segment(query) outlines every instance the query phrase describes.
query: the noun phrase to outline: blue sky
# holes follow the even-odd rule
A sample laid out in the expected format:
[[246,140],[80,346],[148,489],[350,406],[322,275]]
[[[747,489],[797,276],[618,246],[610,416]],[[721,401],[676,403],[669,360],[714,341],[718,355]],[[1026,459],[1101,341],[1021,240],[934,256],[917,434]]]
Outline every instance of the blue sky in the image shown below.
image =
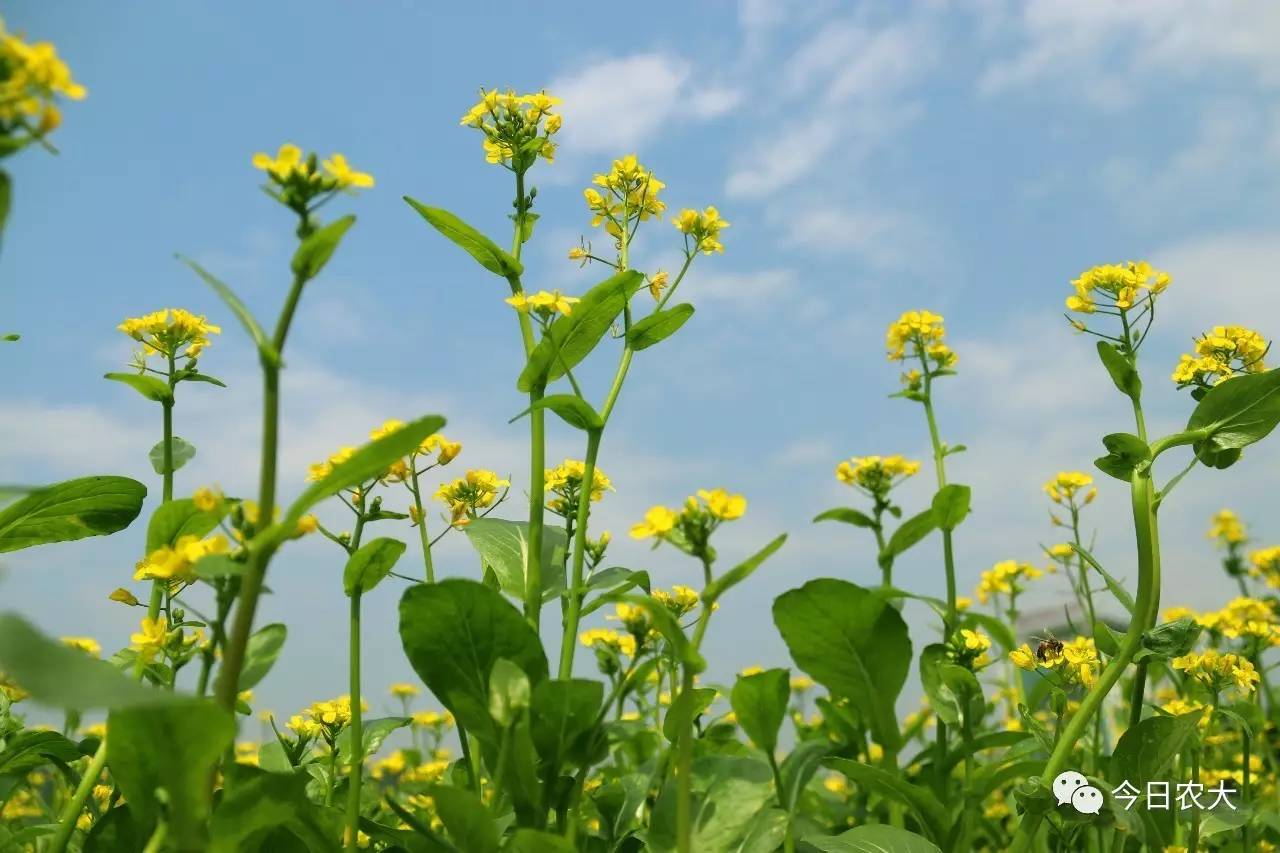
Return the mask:
[[[1130,429],[1129,415],[1082,339],[1060,317],[1069,279],[1092,264],[1143,256],[1175,276],[1143,364],[1156,431],[1176,429],[1191,407],[1166,378],[1191,336],[1214,322],[1280,328],[1277,168],[1280,163],[1280,11],[1264,4],[1002,2],[874,4],[764,1],[646,4],[643,10],[587,4],[240,2],[58,4],[16,0],[5,11],[10,28],[55,41],[90,96],[66,109],[57,158],[32,150],[11,161],[16,201],[0,259],[0,326],[24,337],[3,350],[0,481],[41,482],[89,473],[126,473],[154,483],[145,452],[158,439],[159,413],[100,375],[127,362],[130,342],[114,330],[121,318],[173,304],[207,314],[226,329],[201,363],[232,388],[184,387],[176,427],[200,452],[177,477],[180,494],[210,482],[247,494],[255,484],[258,392],[255,359],[232,317],[172,255],[189,253],[234,286],[261,317],[273,316],[284,293],[291,242],[289,216],[260,193],[250,154],[292,141],[325,154],[337,150],[377,178],[377,187],[333,208],[360,217],[337,258],[307,293],[287,356],[283,492],[299,490],[306,465],[385,419],[441,411],[466,450],[456,465],[497,468],[525,488],[525,425],[505,423],[519,410],[520,341],[500,283],[430,231],[399,199],[404,193],[450,209],[506,242],[510,174],[484,163],[477,133],[457,126],[478,87],[546,88],[566,100],[559,160],[534,172],[541,222],[526,255],[529,283],[580,293],[598,278],[564,259],[588,225],[580,189],[614,157],[634,152],[665,182],[671,207],[717,204],[730,222],[724,256],[699,258],[681,293],[699,309],[681,335],[637,358],[600,461],[619,489],[600,507],[596,522],[620,534],[647,508],[717,484],[748,495],[748,519],[724,531],[724,558],[745,555],[784,530],[792,540],[717,616],[707,641],[717,677],[749,664],[786,662],[767,610],[773,596],[815,575],[876,579],[873,551],[856,530],[808,524],[814,513],[850,499],[831,475],[839,458],[870,453],[928,454],[919,407],[890,398],[898,371],[883,359],[883,327],[902,310],[925,306],[945,315],[962,374],[938,392],[944,438],[972,449],[949,460],[953,478],[974,486],[974,516],[956,536],[962,589],[1000,558],[1034,559],[1038,543],[1054,541],[1039,485],[1060,468],[1088,468],[1104,433]],[[94,634],[108,647],[124,642],[135,615],[104,598],[128,578],[142,542],[140,531],[7,557],[0,595],[52,632]],[[258,694],[280,713],[342,689],[340,553],[319,540],[291,547],[275,564],[267,615],[294,629],[281,665]],[[1279,440],[1249,452],[1250,469],[1195,473],[1165,508],[1166,603],[1217,604],[1222,586],[1203,532],[1213,509],[1235,505],[1269,543]],[[394,632],[396,587],[386,584],[368,602],[369,695],[410,674]],[[1092,515],[1104,560],[1124,576],[1133,559],[1124,487],[1111,482]],[[619,537],[610,563],[651,569],[663,585],[695,580],[695,566]],[[942,589],[936,541],[901,562],[899,584],[924,593]],[[663,222],[643,232],[635,261],[649,272],[677,261],[677,232]],[[442,553],[449,574],[475,574],[475,560],[459,536]],[[614,357],[603,352],[583,374],[601,398]],[[923,475],[902,492],[909,510],[933,492]],[[556,433],[552,458],[581,454],[572,433]],[[914,642],[932,641],[928,618],[911,609]]]

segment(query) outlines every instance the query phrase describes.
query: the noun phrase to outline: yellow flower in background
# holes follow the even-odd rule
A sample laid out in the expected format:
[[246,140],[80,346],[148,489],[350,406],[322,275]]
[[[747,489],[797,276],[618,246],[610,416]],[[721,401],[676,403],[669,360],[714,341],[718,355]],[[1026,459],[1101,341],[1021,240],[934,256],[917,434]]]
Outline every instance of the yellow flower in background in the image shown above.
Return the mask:
[[302,738],[313,738],[319,736],[322,730],[321,724],[310,718],[299,715],[294,715],[288,720],[287,727],[297,735]]
[[[1063,505],[1075,504],[1077,494],[1093,483],[1093,478],[1088,474],[1078,471],[1060,471],[1056,476],[1045,484],[1043,488],[1047,495],[1056,503]],[[1084,493],[1082,506],[1092,502],[1096,496],[1098,490],[1094,488]]]
[[[68,65],[59,57],[55,45],[46,41],[30,43],[8,31],[0,18],[0,125],[11,125],[9,139],[19,147],[45,136],[61,124],[61,115],[56,101],[59,97],[79,101],[87,95],[85,87],[74,80]],[[18,128],[25,130],[26,136],[17,136]]]
[[419,446],[419,453],[425,455],[437,454],[437,464],[447,465],[461,453],[462,443],[451,441],[441,434],[433,433],[425,438]]
[[168,626],[167,619],[162,616],[155,619],[144,617],[141,621],[139,631],[131,635],[132,648],[136,651],[144,663],[148,663],[165,648],[167,641]]
[[1029,646],[1025,643],[1020,646],[1009,653],[1010,660],[1019,668],[1030,671],[1034,671],[1039,665],[1035,654]]
[[716,207],[708,206],[701,212],[691,209],[684,209],[672,221],[676,228],[686,236],[686,251],[696,251],[708,254],[724,252],[724,247],[719,238],[720,232],[731,224],[724,220]]
[[1253,551],[1250,555],[1250,575],[1261,578],[1272,588],[1280,589],[1280,545]]
[[[892,361],[903,361],[908,358],[916,358],[928,356],[930,347],[945,358],[945,366],[953,365],[956,360],[955,354],[945,347],[943,342],[946,332],[942,316],[926,310],[913,310],[905,312],[894,322],[890,324],[886,333],[887,358]],[[936,349],[940,345],[944,349]]]
[[264,171],[281,183],[285,182],[296,175],[308,180],[313,176],[300,147],[291,143],[283,143],[274,157],[264,152],[255,153],[251,159],[254,168]]
[[1260,678],[1252,663],[1244,657],[1231,653],[1222,653],[1214,649],[1208,649],[1200,654],[1194,652],[1171,660],[1171,666],[1175,669],[1180,670],[1199,681],[1212,691],[1219,691],[1231,685],[1243,693],[1251,692]]
[[480,100],[463,115],[460,125],[481,131],[484,135],[482,142],[488,163],[507,167],[520,172],[527,170],[538,156],[553,163],[556,146],[550,139],[561,129],[563,120],[559,114],[551,111],[562,102],[544,91],[530,94],[518,95],[512,90],[482,90]]
[[573,305],[580,301],[577,297],[564,296],[559,290],[549,291],[544,290],[531,294],[519,293],[503,300],[521,313],[528,313],[532,311],[545,318],[549,318],[557,313],[566,316],[571,315]]
[[631,528],[630,534],[632,538],[641,539],[654,537],[660,538],[672,530],[679,516],[676,512],[662,506],[654,506],[647,511],[642,522],[638,523]]
[[492,505],[501,490],[510,485],[508,480],[500,478],[495,472],[483,469],[468,469],[462,478],[441,485],[433,497],[443,502],[449,507],[454,525],[461,525],[467,523],[469,514]]
[[633,635],[606,628],[595,628],[583,632],[578,636],[581,644],[589,648],[603,648],[628,657],[634,657],[636,650],[636,640]]
[[1226,547],[1244,542],[1247,538],[1247,531],[1245,525],[1232,510],[1224,508],[1213,515],[1210,527],[1206,535],[1209,539],[1214,540],[1221,546]]
[[798,693],[804,693],[814,688],[815,682],[807,676],[795,676],[790,679],[789,686],[792,691]]
[[414,713],[411,718],[413,725],[422,728],[442,729],[450,727],[454,724],[454,719],[451,713],[447,711],[440,711],[428,710]]
[[1066,299],[1066,307],[1073,312],[1091,314],[1098,310],[1099,300],[1104,308],[1113,308],[1127,311],[1146,298],[1152,300],[1166,289],[1172,280],[1168,273],[1154,269],[1145,261],[1130,262],[1122,264],[1109,264],[1094,267],[1085,271],[1076,279],[1071,282],[1075,292]]
[[697,591],[687,586],[681,585],[674,585],[670,592],[654,587],[651,596],[678,617],[684,616],[698,606],[700,597]]
[[1022,591],[1024,581],[1036,579],[1044,575],[1039,569],[1029,563],[1019,563],[1013,559],[996,563],[991,569],[981,573],[979,584],[975,591],[975,596],[980,602],[986,604],[995,594],[1003,594],[1007,595]]
[[713,490],[698,490],[697,495],[706,505],[711,515],[720,520],[734,520],[739,518],[745,513],[747,506],[747,499],[741,494],[730,494],[723,489],[718,488]]
[[322,480],[330,474],[335,466],[347,461],[356,453],[357,448],[352,446],[343,446],[326,460],[309,466],[306,480],[312,482],[316,482]]
[[175,358],[196,358],[210,343],[209,335],[221,334],[221,327],[209,323],[203,315],[196,315],[183,309],[163,309],[152,313],[124,320],[117,328],[126,335],[143,344],[142,352],[144,357],[157,354]]
[[411,698],[420,694],[420,690],[416,685],[409,683],[395,683],[390,686],[389,691],[393,697],[402,698]]
[[903,480],[916,474],[920,469],[920,462],[911,461],[900,455],[855,457],[842,461],[836,466],[835,475],[839,481],[848,485],[861,488],[874,496],[884,496],[894,486]]
[[101,653],[101,646],[95,639],[88,637],[65,636],[60,638],[63,645],[83,652],[95,658],[99,657]]
[[321,165],[340,189],[353,188],[370,188],[374,186],[374,179],[372,175],[352,169],[343,154],[335,153],[330,158],[323,161]]
[[126,589],[121,587],[114,590],[108,596],[109,600],[115,601],[130,606],[139,606],[140,602],[133,593]]
[[1194,354],[1183,354],[1171,377],[1179,387],[1193,386],[1208,387],[1219,384],[1237,375],[1263,372],[1266,368],[1263,360],[1271,344],[1258,332],[1241,326],[1216,326],[1196,339]]
[[195,508],[203,512],[212,512],[220,505],[223,499],[222,493],[215,487],[201,487],[196,489],[192,496],[192,500]]
[[206,556],[230,553],[229,540],[223,534],[216,534],[205,539],[192,535],[181,536],[173,546],[163,546],[150,553],[147,557],[136,564],[134,580],[160,580],[187,583],[195,581],[195,564]]

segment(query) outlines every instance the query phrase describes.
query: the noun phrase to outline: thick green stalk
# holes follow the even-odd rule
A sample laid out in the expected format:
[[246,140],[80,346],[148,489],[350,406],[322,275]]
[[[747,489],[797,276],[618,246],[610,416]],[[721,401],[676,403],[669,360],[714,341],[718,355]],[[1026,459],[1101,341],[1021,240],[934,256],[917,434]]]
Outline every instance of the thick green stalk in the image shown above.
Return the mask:
[[589,509],[596,463],[602,434],[600,430],[589,430],[586,456],[575,521],[573,560],[568,595],[568,605],[562,641],[558,678],[563,679],[571,678],[581,606]]
[[[525,616],[535,630],[539,628],[543,594],[542,569],[542,546],[544,535],[545,489],[545,410],[538,408],[530,412],[531,422],[530,473],[529,492],[529,537],[525,583]],[[543,387],[537,387],[529,393],[530,406],[534,406],[542,399],[544,391]]]
[[[693,715],[686,706],[680,724],[680,733],[677,748],[676,778],[677,784],[677,837],[678,853],[694,853],[692,845],[692,779],[693,747]],[[698,652],[709,622],[711,607],[703,603],[691,645],[694,653]],[[687,662],[682,664],[682,678],[680,700],[694,688],[694,670]]]
[[[1116,653],[1082,701],[1079,708],[1064,728],[1041,776],[1044,786],[1048,789],[1052,781],[1065,767],[1075,746],[1091,719],[1122,675],[1141,645],[1148,617],[1158,607],[1160,586],[1160,558],[1153,506],[1153,490],[1149,470],[1133,473],[1131,480],[1131,498],[1137,546],[1139,578],[1133,617]],[[1022,853],[1028,849],[1043,815],[1028,813],[1022,819],[1010,848],[1011,853]]]
[[48,850],[52,853],[64,853],[76,826],[77,820],[92,790],[105,767],[107,758],[106,741],[105,737],[93,756],[73,794],[60,815],[56,829]]
[[349,637],[349,688],[351,699],[351,718],[349,726],[351,742],[348,800],[346,818],[345,849],[356,850],[360,811],[362,771],[364,758],[361,698],[361,590],[357,588],[350,597]]

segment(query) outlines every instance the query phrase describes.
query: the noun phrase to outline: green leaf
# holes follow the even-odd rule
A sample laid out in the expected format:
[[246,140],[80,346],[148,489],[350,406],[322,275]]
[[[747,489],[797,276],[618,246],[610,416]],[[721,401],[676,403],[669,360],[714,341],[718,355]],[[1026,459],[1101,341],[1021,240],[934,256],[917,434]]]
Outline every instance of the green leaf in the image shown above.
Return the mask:
[[360,447],[349,459],[332,467],[329,473],[306,489],[290,506],[283,520],[255,538],[255,545],[262,537],[274,545],[296,530],[298,521],[317,503],[343,490],[364,484],[382,475],[392,463],[407,456],[428,436],[439,431],[445,425],[445,419],[435,415],[429,415],[410,422],[400,429]]
[[829,758],[825,764],[845,775],[856,784],[867,790],[908,806],[920,819],[932,839],[944,839],[951,824],[947,810],[925,786],[914,784],[896,774],[849,759]]
[[346,232],[355,222],[355,215],[347,215],[326,225],[309,235],[300,245],[296,251],[291,263],[291,269],[295,275],[304,280],[310,280],[317,276],[333,255]]
[[807,836],[804,843],[822,853],[941,853],[940,848],[925,838],[907,830],[884,824],[859,826],[831,838]]
[[463,249],[486,269],[497,275],[509,278],[521,275],[523,271],[521,263],[506,252],[490,239],[452,213],[440,208],[429,207],[405,195],[404,200],[445,237]]
[[159,505],[152,514],[148,525],[146,547],[148,553],[164,546],[173,546],[181,537],[190,535],[202,538],[217,528],[225,510],[208,512],[199,509],[191,498],[183,498],[170,500]]
[[[367,760],[377,753],[388,736],[395,731],[411,724],[411,717],[386,717],[372,719],[363,721],[361,743],[363,756]],[[353,753],[351,728],[347,727],[341,732],[336,740],[339,754],[349,760]]]
[[777,537],[757,553],[707,584],[701,595],[702,600],[706,606],[711,606],[727,591],[747,579],[760,565],[781,548],[787,538],[786,533]]
[[243,576],[247,567],[247,563],[235,559],[228,555],[217,554],[204,556],[196,562],[193,568],[197,577],[207,581],[214,581],[218,579]]
[[662,732],[665,738],[673,744],[677,743],[681,733],[686,726],[706,712],[719,696],[719,692],[714,688],[696,687],[688,691],[681,691],[675,698],[665,716],[662,725]]
[[287,639],[287,628],[285,624],[273,623],[263,626],[251,635],[246,646],[245,661],[238,681],[239,689],[244,690],[252,688],[262,681],[274,665]]
[[374,539],[366,543],[350,556],[344,569],[343,580],[344,591],[349,596],[370,591],[380,583],[389,573],[406,549],[406,544],[398,540],[383,537]]
[[922,540],[937,528],[937,519],[931,507],[906,520],[894,531],[884,549],[879,556],[881,563],[892,560]]
[[1132,597],[1124,587],[1104,568],[1096,560],[1091,553],[1082,547],[1073,544],[1072,548],[1084,559],[1088,566],[1100,574],[1111,593],[1130,615],[1134,613],[1135,605]]
[[505,729],[510,727],[530,705],[532,691],[528,677],[520,666],[504,658],[500,658],[494,663],[489,682],[489,715],[499,727]]
[[1141,394],[1142,384],[1139,376],[1133,364],[1115,345],[1104,341],[1097,341],[1097,349],[1099,357],[1110,376],[1117,389],[1134,400],[1138,400]]
[[[497,576],[502,591],[520,600],[524,600],[528,550],[528,523],[487,517],[474,519],[463,528],[469,541],[484,562]],[[564,556],[567,552],[568,544],[563,528],[545,527],[543,533],[541,565],[543,569],[543,591],[564,587]]]
[[504,848],[505,853],[576,853],[577,848],[573,844],[563,837],[549,833],[530,829],[518,829]]
[[589,751],[586,739],[595,729],[595,725],[604,697],[603,683],[585,679],[545,679],[533,691],[530,719],[533,743],[541,759],[551,768],[558,770],[567,764],[585,766]]
[[826,738],[822,738],[800,741],[782,762],[779,773],[783,787],[779,794],[780,803],[790,812],[794,812],[799,803],[801,795],[823,761],[834,747]]
[[626,341],[632,350],[640,351],[660,342],[678,331],[695,312],[694,307],[686,302],[664,310],[656,311],[633,324],[626,336]]
[[0,511],[0,552],[13,551],[48,543],[71,541],[93,536],[108,535],[128,527],[139,513],[147,493],[145,485],[129,478],[113,476],[92,476],[67,481],[35,490]]
[[[708,755],[695,759],[691,776],[692,809],[691,813],[692,843],[690,848],[698,853],[731,853],[752,830],[757,814],[764,809],[772,797],[772,776],[767,764],[755,758]],[[676,850],[676,780],[669,777],[654,806],[646,849],[659,853]]]
[[521,392],[527,393],[561,377],[585,358],[607,332],[643,278],[643,274],[634,270],[628,270],[614,275],[589,290],[573,307],[572,313],[553,322],[530,354],[528,362],[518,378],[517,387]]
[[931,508],[936,526],[940,529],[946,531],[954,530],[964,519],[970,511],[971,490],[968,486],[957,484],[949,484],[938,491],[932,501]]
[[113,665],[49,639],[17,614],[0,614],[0,667],[37,701],[47,705],[82,711],[158,701],[166,694],[158,694],[141,686],[127,677]]
[[778,733],[787,715],[790,696],[789,673],[787,669],[775,668],[751,675],[739,676],[730,694],[730,703],[736,715],[738,724],[754,745],[771,757],[777,747]]
[[900,742],[895,703],[908,675],[912,653],[907,627],[899,612],[884,598],[850,582],[834,579],[815,579],[774,599],[773,618],[797,666],[835,695],[847,698],[867,723],[876,741],[887,749],[896,750]]
[[434,802],[435,810],[453,842],[465,853],[496,853],[499,848],[499,834],[496,825],[482,802],[472,792],[456,787],[438,785],[430,787],[429,794]]
[[[196,455],[196,447],[178,436],[172,436],[172,470],[176,472],[180,469]],[[149,458],[153,468],[157,474],[164,475],[164,440],[155,444],[149,452]]]
[[61,763],[69,763],[83,757],[77,744],[59,733],[50,731],[27,730],[19,732],[11,737],[0,752],[0,776],[24,776],[31,770],[54,760]]
[[0,169],[0,234],[2,234],[6,224],[11,209],[12,187],[12,182],[10,177],[6,171]]
[[103,375],[106,379],[127,385],[133,388],[146,399],[157,402],[172,401],[172,393],[167,383],[159,378],[144,374],[132,373],[112,372]]
[[1142,720],[1135,726],[1125,731],[1114,749],[1109,765],[1109,780],[1118,784],[1127,779],[1141,790],[1145,790],[1148,782],[1160,779],[1195,731],[1202,715],[1202,710],[1176,716],[1153,716]]
[[[232,745],[237,727],[231,714],[209,701],[191,698],[163,705],[113,710],[108,717],[107,765],[137,820],[145,826],[152,826],[163,813],[167,821],[173,846],[179,849],[202,849],[206,843],[206,825],[211,808],[211,776],[223,752]],[[163,801],[157,792],[163,789]]]
[[261,356],[270,364],[280,366],[280,356],[258,322],[249,310],[230,288],[195,262],[178,254],[177,258],[191,268],[205,283],[209,285],[232,311],[253,340]]
[[1265,372],[1234,377],[1214,386],[1201,400],[1188,421],[1187,431],[1204,430],[1207,438],[1197,450],[1197,456],[1211,466],[1218,461],[1217,454],[1241,449],[1264,438],[1280,423],[1280,370],[1275,369]]
[[607,601],[628,603],[643,608],[648,614],[653,626],[671,646],[671,650],[679,661],[689,666],[696,672],[705,670],[706,662],[689,641],[677,620],[666,606],[648,596],[620,595],[608,597]]
[[1146,442],[1134,435],[1123,433],[1115,433],[1104,436],[1103,443],[1108,451],[1108,455],[1095,460],[1095,466],[1112,477],[1128,482],[1134,470],[1139,466],[1151,461],[1151,452]]
[[829,521],[838,521],[858,527],[873,529],[876,525],[874,520],[861,511],[851,508],[834,508],[823,512],[814,518],[812,522]]
[[512,422],[535,410],[550,409],[569,425],[584,431],[598,431],[603,429],[603,422],[600,416],[589,403],[574,394],[558,394],[545,396],[513,418]]
[[497,591],[477,582],[451,578],[436,584],[409,587],[400,601],[400,636],[407,656],[421,680],[470,733],[483,740],[495,742],[498,733],[489,714],[489,680],[497,659],[506,658],[524,670],[534,688],[548,675],[548,666],[541,642],[522,614]]
[[234,853],[255,847],[252,841],[268,834],[277,827],[287,824],[299,815],[314,809],[306,795],[306,787],[312,777],[306,772],[262,773],[240,780],[228,789],[216,808],[210,821],[211,853]]
[[1152,657],[1172,659],[1189,653],[1198,640],[1202,632],[1202,626],[1193,619],[1186,617],[1157,625],[1145,632],[1142,638],[1142,647],[1134,657],[1135,662]]
[[777,808],[766,808],[756,814],[749,824],[745,834],[735,842],[732,848],[733,853],[777,853],[783,846],[791,819],[785,811]]

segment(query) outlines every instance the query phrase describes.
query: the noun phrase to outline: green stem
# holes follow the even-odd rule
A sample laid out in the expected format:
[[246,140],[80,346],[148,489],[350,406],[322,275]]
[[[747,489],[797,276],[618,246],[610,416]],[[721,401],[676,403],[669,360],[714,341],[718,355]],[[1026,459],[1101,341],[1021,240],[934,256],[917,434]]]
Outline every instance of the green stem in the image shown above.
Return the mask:
[[52,853],[64,853],[76,826],[77,820],[90,794],[105,766],[107,758],[106,741],[105,736],[98,749],[93,756],[71,798],[64,807],[48,849]]
[[164,849],[164,845],[167,837],[168,831],[167,823],[162,819],[158,824],[152,835],[146,845],[143,849],[142,853],[159,853]]
[[[545,496],[545,410],[538,408],[531,412],[531,430],[529,504],[529,536],[525,585],[525,616],[536,631],[539,627],[543,596],[542,569],[542,547],[544,530]],[[530,406],[534,406],[542,399],[545,388],[537,387],[529,393]]]
[[565,679],[571,678],[581,607],[585,555],[589,512],[596,463],[602,434],[601,430],[589,430],[582,482],[579,492],[574,534],[574,547],[571,579],[568,592],[568,609],[563,633],[558,678]]
[[351,718],[349,726],[352,745],[351,749],[345,843],[346,850],[356,850],[360,811],[362,771],[364,758],[361,695],[360,643],[361,639],[361,590],[357,588],[352,594],[350,600],[349,645],[349,688],[351,699]]
[[[694,669],[688,662],[683,662],[681,692],[679,699],[682,703],[676,770],[677,792],[677,837],[678,853],[693,853],[692,840],[692,779],[693,747],[693,716],[690,712],[691,706],[684,701],[684,696],[694,689]],[[698,653],[709,622],[711,607],[703,603],[691,645],[693,653]],[[709,566],[704,560],[704,568],[709,575]]]
[[332,805],[333,794],[336,785],[337,765],[337,751],[336,744],[330,744],[329,764],[329,768],[328,778],[324,800],[324,804],[327,808]]
[[411,464],[410,489],[417,517],[417,523],[424,564],[426,583],[435,583],[434,571],[429,534],[426,527],[426,516],[421,498],[419,475],[415,465]]

